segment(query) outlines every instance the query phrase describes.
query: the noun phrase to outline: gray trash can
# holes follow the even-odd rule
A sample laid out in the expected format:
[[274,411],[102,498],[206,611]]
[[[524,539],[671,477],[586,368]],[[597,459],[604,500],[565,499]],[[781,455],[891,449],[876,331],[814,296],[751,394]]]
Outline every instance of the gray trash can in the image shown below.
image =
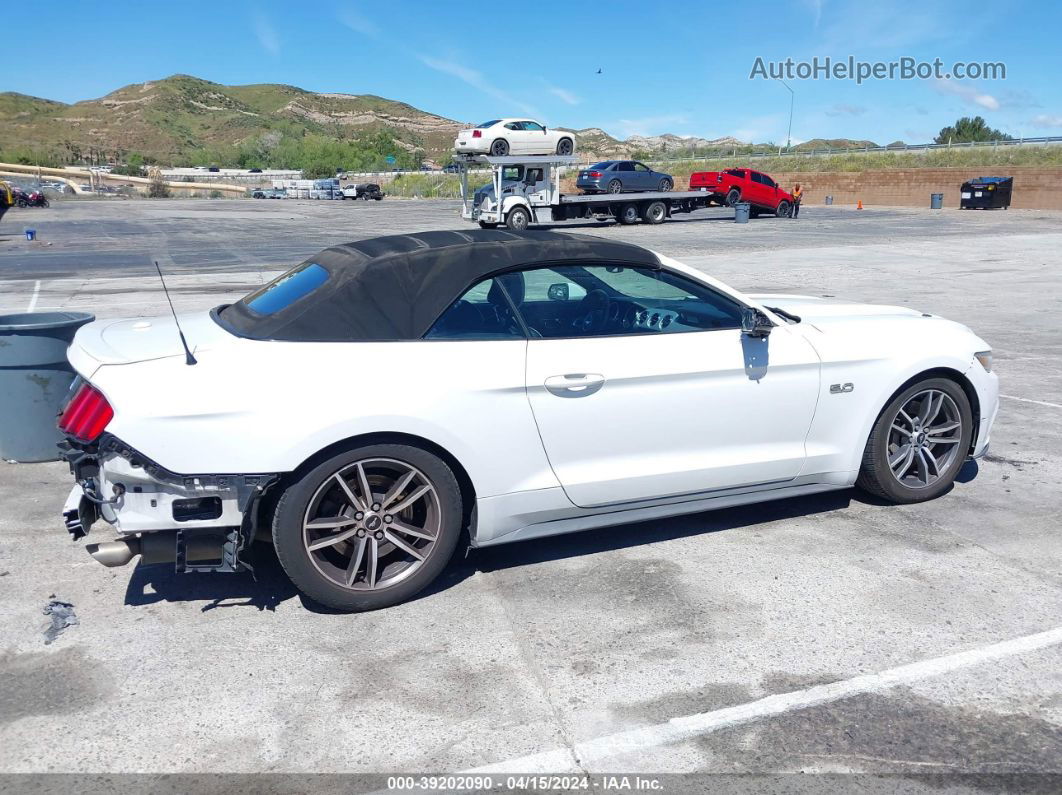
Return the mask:
[[942,209],[944,193],[931,193],[931,209]]
[[31,462],[55,460],[59,457],[56,445],[60,438],[56,422],[58,413],[75,375],[66,358],[66,351],[78,328],[95,319],[92,314],[77,312],[45,312],[4,315],[0,315],[0,416],[4,417],[0,429],[0,457],[8,461]]
[[734,205],[735,213],[735,223],[746,223],[749,221],[751,205],[747,202],[739,202]]
[[828,205],[832,205],[833,203],[833,196],[828,194],[825,198],[825,204]]

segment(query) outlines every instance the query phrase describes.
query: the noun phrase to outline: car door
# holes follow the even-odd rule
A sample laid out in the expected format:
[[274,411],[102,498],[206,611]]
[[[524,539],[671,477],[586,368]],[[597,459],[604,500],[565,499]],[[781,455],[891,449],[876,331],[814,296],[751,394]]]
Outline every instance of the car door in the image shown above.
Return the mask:
[[796,478],[805,460],[805,441],[818,396],[819,359],[807,340],[782,325],[764,339],[751,338],[739,330],[743,304],[707,285],[666,270],[623,266],[572,264],[525,271],[519,312],[528,328],[527,393],[549,462],[573,504],[587,508],[747,487],[767,487]]
[[752,195],[748,198],[752,203],[763,206],[768,207],[772,205],[772,200],[773,189],[767,184],[770,180],[762,174],[758,172],[750,172],[752,178],[751,185]]
[[521,123],[523,128],[522,133],[525,137],[525,150],[528,153],[539,154],[549,154],[553,151],[547,141],[547,136],[546,129],[539,123],[532,121],[525,121]]
[[504,134],[509,143],[510,150],[510,154],[522,154],[526,153],[527,144],[522,127],[522,122],[516,121],[504,123],[505,134]]
[[634,185],[639,190],[652,190],[658,186],[654,183],[654,173],[650,168],[639,162],[633,162],[632,164],[634,175]]

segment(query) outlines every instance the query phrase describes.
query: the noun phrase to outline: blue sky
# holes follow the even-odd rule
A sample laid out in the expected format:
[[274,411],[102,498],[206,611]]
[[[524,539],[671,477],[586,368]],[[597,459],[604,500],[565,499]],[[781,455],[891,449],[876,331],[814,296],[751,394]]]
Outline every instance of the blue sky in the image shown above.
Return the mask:
[[124,85],[182,72],[226,84],[278,82],[318,91],[376,94],[466,122],[508,115],[531,115],[555,126],[600,127],[615,135],[674,133],[712,138],[731,135],[743,140],[785,142],[789,117],[789,92],[775,81],[748,79],[757,56],[772,61],[824,58],[893,61],[905,56],[927,61],[1004,61],[1006,80],[788,81],[796,94],[791,136],[796,141],[819,137],[867,138],[880,143],[926,141],[959,116],[979,114],[1014,136],[1062,135],[1062,4],[1051,0],[977,3],[966,0],[863,0],[792,0],[784,3],[564,2],[513,3],[326,0],[302,3],[243,0],[241,1],[8,3],[3,10],[7,31],[34,31],[20,48],[8,37],[0,88],[69,102],[98,97]]

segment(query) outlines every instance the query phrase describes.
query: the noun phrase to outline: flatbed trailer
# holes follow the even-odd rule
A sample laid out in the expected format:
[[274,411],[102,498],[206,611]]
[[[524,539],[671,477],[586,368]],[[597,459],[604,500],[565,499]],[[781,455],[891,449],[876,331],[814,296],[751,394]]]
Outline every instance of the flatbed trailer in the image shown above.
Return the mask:
[[[579,165],[576,156],[535,155],[496,157],[480,155],[455,158],[461,176],[462,218],[492,229],[503,224],[513,229],[521,230],[533,225],[550,224],[568,220],[614,218],[621,224],[633,224],[640,220],[651,225],[661,223],[675,213],[687,213],[710,206],[710,194],[705,191],[658,191],[612,194],[563,194],[560,190],[560,181],[564,170]],[[492,169],[492,184],[485,190],[471,192],[468,185],[469,166],[486,164]]]

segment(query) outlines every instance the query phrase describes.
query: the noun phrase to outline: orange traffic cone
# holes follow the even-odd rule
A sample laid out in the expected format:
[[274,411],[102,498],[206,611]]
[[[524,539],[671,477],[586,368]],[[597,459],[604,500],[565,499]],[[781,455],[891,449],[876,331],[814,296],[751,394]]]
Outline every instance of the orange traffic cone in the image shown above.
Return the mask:
[[857,210],[864,210],[863,205],[861,199],[857,201]]

